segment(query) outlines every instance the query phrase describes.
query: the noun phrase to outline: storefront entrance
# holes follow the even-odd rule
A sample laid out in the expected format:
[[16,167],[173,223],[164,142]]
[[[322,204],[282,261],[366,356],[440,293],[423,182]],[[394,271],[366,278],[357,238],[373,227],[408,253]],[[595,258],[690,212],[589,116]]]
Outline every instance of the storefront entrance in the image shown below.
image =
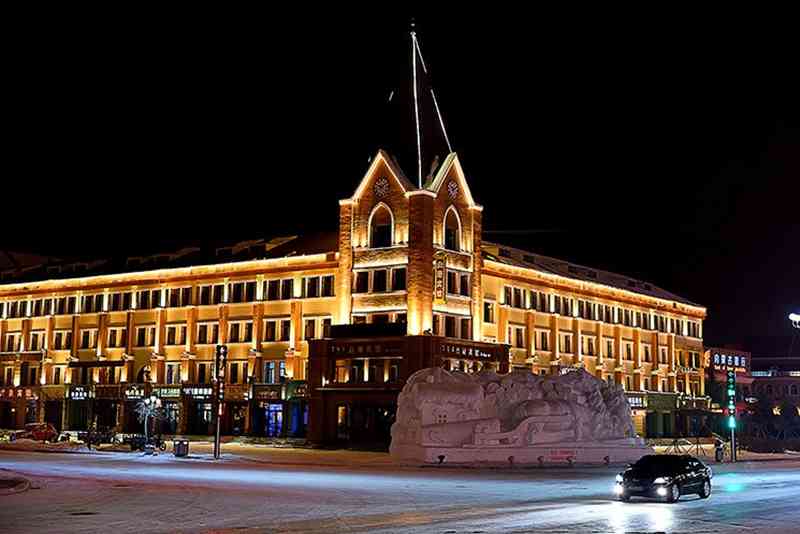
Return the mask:
[[391,440],[391,427],[396,417],[396,407],[392,405],[383,406],[358,403],[340,404],[337,408],[337,439],[359,447],[376,448],[387,448]]
[[213,405],[211,401],[206,402],[200,401],[189,403],[189,415],[187,428],[189,434],[196,435],[211,435],[214,433],[213,420]]
[[62,430],[63,414],[63,401],[46,401],[44,404],[44,418],[45,422],[52,424],[56,430],[60,431]]
[[11,409],[14,408],[14,403],[9,401],[2,401],[0,404],[0,429],[14,429],[16,424],[15,419],[15,412]]
[[281,404],[269,403],[265,409],[266,424],[265,429],[265,435],[268,437],[278,437],[282,435],[283,429],[283,405]]

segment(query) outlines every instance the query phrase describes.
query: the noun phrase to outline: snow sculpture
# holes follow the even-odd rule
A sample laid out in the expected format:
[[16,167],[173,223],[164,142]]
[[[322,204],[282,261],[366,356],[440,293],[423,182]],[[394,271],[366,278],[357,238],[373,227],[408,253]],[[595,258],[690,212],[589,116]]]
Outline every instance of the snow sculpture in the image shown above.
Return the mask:
[[635,433],[627,400],[621,386],[601,381],[582,369],[575,369],[560,375],[538,376],[521,370],[502,376],[488,370],[474,375],[438,368],[429,368],[418,371],[409,378],[398,398],[397,420],[392,427],[391,455],[402,462],[452,463],[492,462],[496,463],[537,464],[558,462],[603,463],[631,462],[652,451]]

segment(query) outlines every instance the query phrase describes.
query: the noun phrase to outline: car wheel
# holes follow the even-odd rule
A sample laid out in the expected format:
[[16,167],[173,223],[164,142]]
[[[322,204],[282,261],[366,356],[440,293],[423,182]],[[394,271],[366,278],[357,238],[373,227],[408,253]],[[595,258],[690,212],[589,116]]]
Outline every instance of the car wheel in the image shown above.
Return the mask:
[[711,494],[711,485],[710,480],[706,479],[701,487],[700,491],[698,493],[700,497],[704,499],[708,498]]
[[617,497],[619,501],[623,502],[627,502],[630,500],[630,496],[628,494],[622,493],[617,496]]
[[669,487],[668,492],[667,498],[667,502],[673,503],[679,500],[680,496],[680,489],[677,484],[673,484],[673,485]]

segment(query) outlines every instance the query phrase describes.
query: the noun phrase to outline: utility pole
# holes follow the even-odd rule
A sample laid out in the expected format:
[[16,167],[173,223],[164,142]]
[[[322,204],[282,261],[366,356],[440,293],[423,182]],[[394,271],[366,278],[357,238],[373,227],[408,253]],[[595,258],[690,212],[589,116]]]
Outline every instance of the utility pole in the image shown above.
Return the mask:
[[214,397],[216,404],[216,414],[214,448],[214,458],[219,460],[221,451],[221,438],[220,434],[221,430],[221,420],[223,412],[224,398],[225,374],[227,355],[227,347],[224,345],[216,345],[214,383]]

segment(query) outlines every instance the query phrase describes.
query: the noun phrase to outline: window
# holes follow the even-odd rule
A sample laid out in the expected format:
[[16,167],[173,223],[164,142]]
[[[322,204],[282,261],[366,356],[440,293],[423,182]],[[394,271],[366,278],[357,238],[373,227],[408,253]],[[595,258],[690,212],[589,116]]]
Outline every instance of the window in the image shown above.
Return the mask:
[[383,269],[373,271],[373,283],[372,292],[385,292],[387,289],[387,271]]
[[291,321],[287,319],[283,319],[285,320],[281,320],[281,334],[280,341],[289,341],[290,339],[291,325]]
[[274,361],[269,361],[264,363],[264,374],[263,379],[265,383],[276,383],[276,366]]
[[355,286],[354,293],[365,293],[369,291],[369,272],[365,271],[356,271]]
[[264,341],[268,342],[272,342],[277,340],[277,322],[273,320],[268,320],[265,322],[264,337]]
[[310,339],[314,339],[315,337],[316,323],[316,319],[306,319],[305,322],[304,334],[304,338],[308,340]]
[[150,293],[148,289],[144,291],[139,291],[137,297],[138,309],[150,309]]
[[180,364],[167,364],[166,369],[166,384],[180,384]]
[[512,291],[512,287],[505,286],[504,289],[504,301],[503,303],[507,306],[511,306],[513,301]]
[[265,290],[264,292],[266,300],[279,300],[280,296],[280,280],[269,280],[264,282],[265,286]]
[[197,363],[197,382],[200,384],[208,384],[211,380],[211,373],[209,373],[210,363]]
[[386,205],[382,204],[378,204],[373,210],[369,220],[370,236],[370,247],[375,248],[391,246],[393,230],[392,226],[393,222],[392,214]]
[[484,307],[483,321],[487,323],[494,323],[494,303],[490,302],[484,302],[483,309]]
[[549,349],[549,337],[547,332],[540,332],[540,346],[539,348],[544,351],[548,351]]
[[[322,321],[322,331],[321,333],[322,337],[330,337],[330,329],[332,322],[332,318],[324,318]],[[401,315],[403,315],[403,319],[402,322],[405,322],[405,314],[398,314],[398,322],[400,322],[399,317]]]
[[372,314],[371,317],[371,322],[374,324],[385,324],[389,322],[389,314]]
[[525,343],[524,338],[525,332],[523,328],[516,328],[515,337],[515,346],[521,348],[525,348]]
[[518,308],[524,308],[524,304],[523,291],[519,288],[513,288],[513,307]]
[[293,290],[293,279],[285,279],[281,281],[281,299],[286,300],[290,299],[294,297]]
[[614,357],[613,344],[612,340],[607,340],[606,345],[607,345],[606,356],[612,358]]
[[444,316],[445,326],[445,337],[456,337],[456,322],[455,317],[451,316]]
[[458,294],[458,283],[457,272],[447,270],[447,294]]
[[468,318],[462,318],[460,323],[461,337],[463,339],[472,339],[471,324],[471,320]]
[[231,363],[230,368],[229,383],[235,384],[238,383],[238,379],[239,375],[238,373],[239,369],[239,365],[236,363]]
[[591,356],[595,356],[594,339],[592,338],[588,338],[587,348],[586,353]]
[[55,367],[54,369],[53,380],[53,384],[57,385],[61,383],[61,367]]
[[392,271],[392,291],[401,291],[406,289],[406,268],[394,268]]
[[334,275],[327,275],[322,276],[322,280],[321,297],[330,297],[334,296]]
[[646,362],[651,362],[650,346],[646,345],[644,347],[644,361]]
[[572,342],[571,344],[572,339],[571,335],[564,335],[562,338],[562,351],[566,353],[572,353]]
[[447,210],[444,223],[444,245],[447,250],[460,251],[460,222],[457,213],[453,207],[452,207]]
[[91,336],[90,332],[88,330],[84,330],[82,333],[81,340],[81,349],[86,349],[90,348]]
[[315,298],[320,296],[320,277],[308,277],[304,279],[304,296],[307,298]]
[[626,353],[626,360],[632,360],[632,346],[630,343],[626,343],[625,345]]
[[460,294],[463,296],[470,296],[470,279],[469,274],[460,274]]

